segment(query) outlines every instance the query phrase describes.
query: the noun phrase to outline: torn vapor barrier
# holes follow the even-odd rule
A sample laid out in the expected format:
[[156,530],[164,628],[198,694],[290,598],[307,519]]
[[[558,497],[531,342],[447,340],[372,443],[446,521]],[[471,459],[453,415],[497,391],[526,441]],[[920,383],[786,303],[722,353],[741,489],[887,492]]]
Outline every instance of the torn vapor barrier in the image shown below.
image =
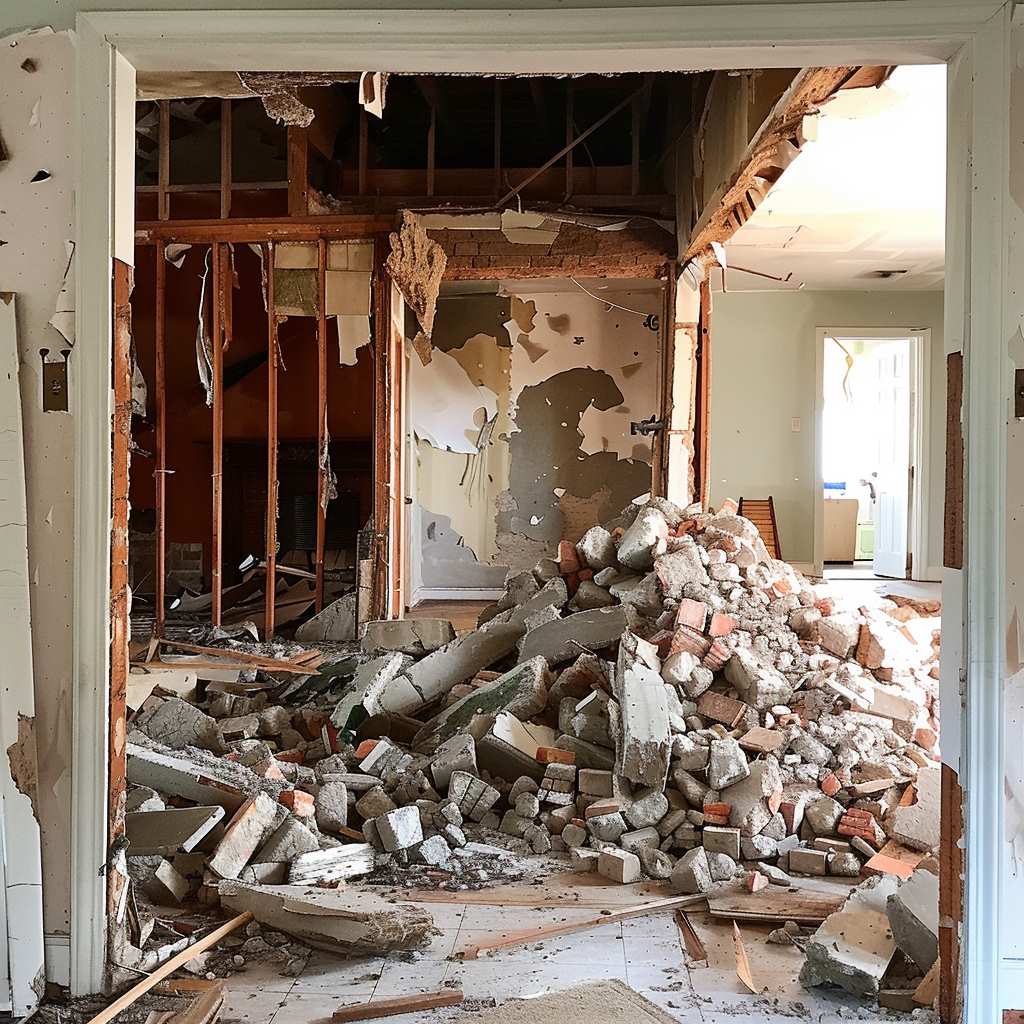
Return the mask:
[[210,255],[207,251],[202,275],[197,317],[195,344],[198,375],[205,392],[207,406],[212,407],[213,392],[212,347],[206,313],[206,289],[211,274]]

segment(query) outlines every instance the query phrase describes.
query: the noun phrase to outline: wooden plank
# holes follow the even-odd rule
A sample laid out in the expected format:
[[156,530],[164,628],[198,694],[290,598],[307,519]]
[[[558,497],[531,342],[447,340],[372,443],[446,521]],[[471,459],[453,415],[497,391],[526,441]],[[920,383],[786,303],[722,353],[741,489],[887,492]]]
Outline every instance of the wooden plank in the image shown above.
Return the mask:
[[[193,644],[161,637],[159,642],[161,646],[196,654],[202,654],[224,659],[228,662],[236,662],[261,668],[268,671],[296,672],[304,667],[296,662],[271,658],[234,649],[230,650]],[[188,667],[188,663],[182,663],[182,667]],[[224,663],[214,661],[216,666]]]
[[943,566],[950,568],[963,569],[964,504],[963,499],[964,467],[964,449],[961,419],[963,400],[963,352],[952,352],[947,357],[946,436],[944,528],[943,549]]
[[430,109],[430,116],[427,137],[426,172],[426,192],[429,197],[433,197],[435,189],[436,134],[437,111],[435,105],[431,102]]
[[339,239],[354,239],[386,234],[394,227],[395,215],[379,215],[353,214],[333,217],[275,218],[180,220],[169,222],[150,221],[137,223],[135,239],[137,245],[156,244],[159,240],[196,244],[209,244],[213,242],[265,244],[269,241],[315,241],[321,237]]
[[90,1019],[86,1024],[107,1024],[151,989],[201,953],[215,945],[224,938],[253,919],[253,914],[248,911],[238,915],[211,932],[168,960],[113,1002],[101,1012]]
[[837,911],[847,899],[849,892],[845,889],[834,894],[807,890],[773,889],[755,893],[743,892],[714,897],[708,901],[708,909],[712,917],[756,922],[761,921],[766,922],[794,920],[802,924],[820,924],[828,915]]
[[914,992],[913,1001],[920,1006],[933,1006],[938,996],[941,960],[937,958]]
[[159,100],[158,105],[159,116],[158,127],[158,220],[167,221],[170,217],[168,185],[169,181],[170,155],[170,119],[169,100]]
[[232,175],[233,171],[232,158],[232,125],[233,101],[229,99],[221,99],[220,120],[220,218],[227,219],[230,215],[232,192]]
[[684,910],[678,909],[675,915],[678,927],[689,958],[694,961],[708,961],[708,956],[703,943],[688,916]]
[[173,1016],[167,1024],[211,1024],[218,1019],[224,1003],[225,996],[223,984],[200,992],[189,1007]]
[[736,973],[743,985],[753,994],[757,994],[758,989],[754,982],[748,957],[738,925],[733,920],[733,939],[736,962]]
[[457,1005],[463,1002],[464,996],[461,989],[442,989],[437,991],[377,1000],[345,1006],[335,1011],[331,1019],[338,1022],[361,1021],[436,1008]]
[[493,151],[494,195],[498,195],[503,187],[502,180],[502,112],[503,86],[502,79],[494,78],[493,135]]
[[309,211],[308,196],[308,129],[292,125],[287,130],[288,211],[290,216],[301,217],[308,216]]
[[364,107],[360,106],[358,117],[358,148],[357,157],[358,161],[357,180],[358,195],[366,195],[367,183],[368,155],[368,116]]
[[707,896],[699,895],[677,896],[642,904],[631,908],[608,912],[578,921],[562,922],[503,934],[493,941],[468,946],[456,951],[454,956],[459,959],[476,959],[482,954],[566,934],[588,930],[592,928],[654,913],[669,911],[703,902]]
[[706,274],[699,285],[700,307],[697,362],[697,416],[695,446],[696,450],[696,474],[694,499],[707,508],[710,489],[710,409],[712,378],[712,359],[711,336],[712,302],[710,283]]
[[943,762],[941,773],[939,865],[939,959],[947,968],[940,973],[939,1016],[943,1024],[956,1024],[957,1017],[960,958],[959,932],[963,916],[963,852],[961,845],[963,818],[963,796],[956,770]]
[[222,618],[223,506],[223,450],[224,436],[223,351],[222,337],[223,319],[223,295],[226,275],[224,271],[225,247],[219,242],[212,245],[212,272],[213,282],[211,291],[212,313],[211,348],[212,399],[211,404],[212,428],[211,511],[211,621],[213,626],[220,627]]

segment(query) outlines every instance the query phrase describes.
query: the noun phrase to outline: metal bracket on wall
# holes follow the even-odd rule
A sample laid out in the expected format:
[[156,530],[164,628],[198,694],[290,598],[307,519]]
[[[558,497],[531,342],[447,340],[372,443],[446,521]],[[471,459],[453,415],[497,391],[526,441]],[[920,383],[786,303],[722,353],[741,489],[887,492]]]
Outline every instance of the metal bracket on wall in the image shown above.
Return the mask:
[[649,418],[638,422],[634,421],[630,421],[630,435],[638,435],[647,436],[664,431],[666,427],[665,420],[656,420],[655,416],[653,413]]
[[68,359],[71,349],[61,351],[61,361],[47,360],[50,349],[41,349],[40,354],[42,365],[42,407],[45,412],[69,412],[68,385]]

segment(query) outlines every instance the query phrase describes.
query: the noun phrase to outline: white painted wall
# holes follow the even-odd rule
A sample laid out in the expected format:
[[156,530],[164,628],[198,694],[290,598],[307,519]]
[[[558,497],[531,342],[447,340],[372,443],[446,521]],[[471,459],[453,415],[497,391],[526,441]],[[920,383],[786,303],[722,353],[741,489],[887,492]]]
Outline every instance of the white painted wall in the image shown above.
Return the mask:
[[[924,566],[941,567],[944,488],[945,360],[943,341],[943,297],[941,292],[780,292],[715,292],[712,315],[712,384],[710,438],[710,499],[714,505],[726,498],[774,496],[783,554],[791,562],[813,561],[814,484],[815,333],[816,327],[929,327],[932,333],[929,489],[930,530]],[[799,433],[791,430],[794,417],[802,421]]]

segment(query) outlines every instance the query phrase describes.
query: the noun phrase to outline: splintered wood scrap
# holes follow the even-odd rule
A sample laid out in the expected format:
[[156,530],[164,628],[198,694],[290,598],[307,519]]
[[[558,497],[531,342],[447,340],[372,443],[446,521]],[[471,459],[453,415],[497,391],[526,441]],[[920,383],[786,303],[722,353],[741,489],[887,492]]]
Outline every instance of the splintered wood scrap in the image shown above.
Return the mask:
[[[87,1022],[85,1024],[108,1024],[125,1009],[177,970],[239,928],[244,926],[254,919],[252,912],[246,911],[239,914],[169,959]],[[189,1024],[198,1024],[194,1021]]]
[[913,1001],[920,1006],[933,1006],[938,995],[940,975],[940,960],[937,958],[914,992]]
[[743,984],[751,993],[756,994],[758,990],[755,986],[752,975],[748,957],[737,922],[733,921],[733,936],[736,959],[736,972],[738,977]]
[[457,1005],[463,1002],[464,995],[461,989],[442,989],[430,992],[377,1000],[341,1007],[332,1014],[332,1021],[347,1022],[367,1020],[430,1009]]
[[456,951],[452,956],[457,959],[477,959],[480,955],[561,935],[573,933],[653,913],[673,910],[703,902],[707,896],[699,894],[658,900],[621,910],[606,912],[596,916],[579,920],[539,926],[530,929],[502,934],[500,938],[490,942],[472,945]]
[[703,961],[707,964],[708,958],[706,950],[699,936],[684,909],[677,909],[675,916],[680,933],[688,955],[691,961]]
[[[303,657],[307,659],[302,662],[291,660],[281,660],[232,649],[210,647],[161,638],[158,644],[191,653],[200,654],[242,663],[271,672],[289,672],[299,674],[310,674],[311,661],[309,652],[304,652]],[[314,656],[322,653],[313,649]]]

